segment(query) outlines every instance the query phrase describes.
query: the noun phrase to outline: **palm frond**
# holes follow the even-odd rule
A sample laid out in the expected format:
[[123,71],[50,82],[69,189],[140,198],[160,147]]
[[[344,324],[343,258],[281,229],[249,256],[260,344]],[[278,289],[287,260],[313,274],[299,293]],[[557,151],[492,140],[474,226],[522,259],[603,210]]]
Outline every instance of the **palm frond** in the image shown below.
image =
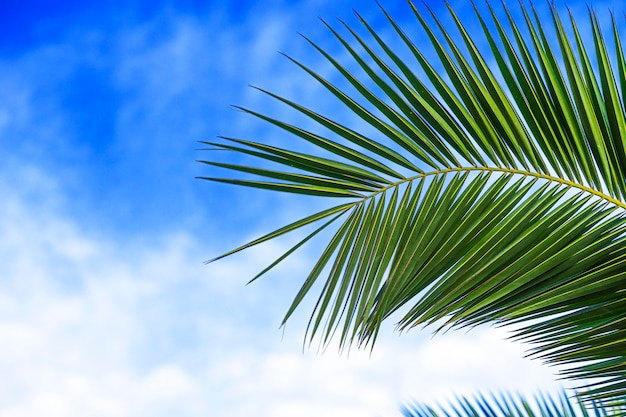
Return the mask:
[[593,39],[585,41],[572,15],[565,26],[555,6],[550,6],[549,20],[545,23],[536,9],[520,4],[521,25],[504,4],[500,14],[488,4],[486,14],[474,7],[485,40],[483,48],[449,5],[450,24],[425,6],[425,13],[409,3],[421,31],[420,46],[428,39],[432,52],[425,51],[382,9],[397,39],[384,41],[358,13],[365,36],[341,21],[345,35],[325,23],[353,61],[348,66],[339,62],[313,41],[306,39],[352,88],[352,96],[293,57],[287,57],[317,81],[362,123],[349,126],[268,91],[258,89],[318,125],[327,136],[300,128],[249,109],[242,110],[319,149],[319,155],[244,140],[231,138],[208,144],[217,149],[244,154],[261,164],[274,163],[273,169],[202,160],[215,168],[253,175],[249,178],[203,178],[237,185],[348,201],[297,221],[219,257],[214,260],[314,223],[325,222],[254,278],[263,275],[332,223],[335,232],[287,311],[283,325],[319,280],[323,284],[308,327],[308,337],[327,343],[337,333],[341,346],[374,344],[383,320],[399,313],[399,329],[444,322],[444,326],[473,326],[483,323],[516,324],[515,338],[534,344],[531,355],[550,363],[569,365],[563,376],[573,380],[595,378],[585,395],[588,400],[607,401],[626,396],[626,124],[624,105],[626,90],[626,66],[616,21],[612,21],[613,46],[606,43],[596,12],[589,10],[589,23]]
[[440,404],[435,407],[416,402],[404,405],[402,409],[404,417],[436,417],[440,416],[471,417],[587,417],[591,416],[598,417],[619,416],[626,413],[626,407],[596,404],[585,404],[580,401],[567,398],[564,392],[557,398],[545,395],[539,395],[531,400],[521,395],[516,396],[508,395],[487,395],[479,394],[472,397],[465,397],[457,398],[455,402],[448,404]]

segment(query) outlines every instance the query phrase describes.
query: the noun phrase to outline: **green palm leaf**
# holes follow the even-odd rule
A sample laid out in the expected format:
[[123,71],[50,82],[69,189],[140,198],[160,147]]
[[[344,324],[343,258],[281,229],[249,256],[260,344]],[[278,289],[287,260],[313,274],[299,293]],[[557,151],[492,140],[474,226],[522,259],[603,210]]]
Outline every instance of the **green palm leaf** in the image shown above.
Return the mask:
[[[616,22],[612,21],[613,46],[608,45],[593,9],[588,12],[593,39],[585,42],[572,16],[566,26],[553,5],[549,22],[542,22],[537,11],[520,5],[521,26],[503,5],[503,19],[489,4],[487,15],[475,10],[488,48],[481,48],[449,6],[453,30],[426,7],[427,16],[410,3],[423,34],[419,43],[429,40],[436,57],[430,57],[383,11],[397,37],[393,44],[383,39],[357,14],[370,41],[342,22],[348,39],[326,24],[364,75],[358,76],[312,41],[307,39],[355,91],[353,97],[294,58],[288,57],[340,101],[367,129],[351,127],[262,89],[258,89],[319,125],[328,138],[248,109],[243,110],[312,145],[328,157],[286,149],[239,139],[223,138],[223,142],[207,143],[214,148],[244,154],[258,162],[260,166],[246,166],[214,161],[201,161],[215,167],[254,176],[250,178],[202,177],[209,180],[290,193],[347,199],[344,203],[313,214],[221,256],[216,259],[320,221],[321,225],[253,279],[266,273],[326,227],[335,224],[335,232],[294,299],[282,323],[288,319],[319,280],[324,281],[308,327],[308,339],[319,337],[325,345],[336,333],[342,346],[373,344],[384,319],[399,313],[399,329],[431,324],[460,327],[491,323],[515,325],[513,337],[532,344],[531,356],[566,367],[564,378],[586,380],[586,400],[607,401],[626,396],[626,121],[624,115],[626,67]],[[411,59],[400,58],[399,49],[404,47]],[[264,168],[270,162],[279,168]]]

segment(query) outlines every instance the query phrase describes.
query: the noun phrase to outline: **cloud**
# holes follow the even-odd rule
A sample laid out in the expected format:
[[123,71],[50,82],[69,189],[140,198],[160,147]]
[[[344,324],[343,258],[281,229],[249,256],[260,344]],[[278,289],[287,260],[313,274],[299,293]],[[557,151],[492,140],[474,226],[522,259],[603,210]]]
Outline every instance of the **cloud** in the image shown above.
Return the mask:
[[519,356],[521,349],[499,339],[502,333],[484,329],[475,331],[470,335],[450,334],[429,340],[421,335],[417,337],[402,336],[410,340],[402,340],[387,334],[375,348],[371,356],[366,352],[353,352],[348,358],[329,351],[319,357],[308,351],[303,354],[295,352],[296,346],[279,348],[273,353],[260,354],[249,348],[225,355],[211,370],[212,379],[222,382],[216,387],[218,396],[233,415],[287,416],[297,410],[297,415],[306,417],[322,414],[332,416],[397,416],[399,403],[412,399],[430,404],[453,399],[454,395],[469,395],[479,392],[501,392],[507,390],[532,395],[540,391],[558,392],[559,388],[548,370]]
[[479,330],[466,335],[456,331],[427,341],[428,332],[411,332],[399,338],[386,328],[372,354],[355,351],[344,357],[330,349],[321,356],[310,350],[301,353],[302,331],[307,312],[298,313],[282,337],[276,327],[297,282],[289,271],[298,270],[303,259],[296,258],[271,277],[245,288],[242,284],[265,264],[272,253],[286,249],[277,245],[259,248],[244,257],[205,267],[200,262],[209,248],[184,232],[132,240],[87,232],[63,210],[68,201],[52,178],[43,174],[34,166],[15,172],[22,186],[16,189],[2,179],[0,187],[6,203],[0,207],[0,252],[2,256],[0,290],[0,373],[0,417],[47,415],[124,416],[208,415],[257,416],[320,415],[396,415],[399,402],[413,398],[424,401],[438,400],[456,393],[508,388],[526,392],[556,388],[549,371],[521,358],[520,346],[501,341],[502,331]]
[[[141,329],[149,330],[136,309],[141,307],[142,300],[158,290],[164,279],[169,279],[168,261],[175,263],[176,246],[184,246],[173,237],[165,248],[152,250],[158,254],[164,272],[159,276],[150,269],[155,256],[150,249],[143,251],[131,247],[118,248],[95,237],[82,234],[78,225],[59,212],[59,196],[55,194],[54,183],[35,168],[30,167],[14,176],[20,183],[19,188],[7,184],[5,178],[0,185],[5,202],[0,209],[0,253],[2,257],[0,291],[0,368],[5,376],[1,381],[0,415],[68,415],[73,414],[88,415],[105,403],[114,408],[116,401],[110,401],[111,390],[125,384],[130,388],[156,384],[161,376],[145,376],[126,371],[126,364],[132,361],[133,346],[141,339]],[[106,406],[101,410],[96,415],[107,415]],[[139,257],[138,266],[134,266],[134,255]],[[155,390],[146,390],[152,395]]]

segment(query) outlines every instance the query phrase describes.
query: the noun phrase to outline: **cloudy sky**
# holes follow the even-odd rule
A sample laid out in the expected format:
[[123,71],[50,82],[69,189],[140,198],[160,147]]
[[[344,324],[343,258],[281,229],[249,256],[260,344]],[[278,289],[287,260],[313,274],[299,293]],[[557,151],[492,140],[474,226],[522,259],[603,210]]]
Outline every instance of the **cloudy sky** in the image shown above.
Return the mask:
[[[335,114],[342,110],[309,77],[277,53],[281,49],[329,75],[329,67],[296,32],[301,32],[345,58],[317,17],[341,18],[356,26],[353,6],[383,34],[391,33],[375,3],[352,0],[184,1],[148,0],[94,2],[9,0],[0,2],[0,373],[0,417],[71,416],[227,416],[231,417],[398,416],[400,403],[413,399],[431,403],[478,391],[558,392],[554,369],[523,359],[525,347],[505,341],[504,329],[480,328],[468,332],[451,332],[431,338],[429,329],[397,335],[391,323],[384,329],[372,353],[353,350],[349,355],[301,347],[309,311],[306,306],[281,330],[279,325],[312,260],[315,245],[299,253],[272,274],[247,287],[245,282],[295,242],[296,236],[280,240],[206,266],[202,262],[310,212],[311,200],[236,188],[194,179],[212,171],[195,160],[212,158],[197,142],[224,135],[260,141],[293,140],[228,106],[236,104],[282,116],[280,106],[247,86],[251,83]],[[382,1],[387,10],[407,29],[416,26],[404,1]],[[453,2],[462,16],[470,12],[465,1]],[[620,2],[593,2],[599,10]],[[583,14],[583,5],[572,10]]]

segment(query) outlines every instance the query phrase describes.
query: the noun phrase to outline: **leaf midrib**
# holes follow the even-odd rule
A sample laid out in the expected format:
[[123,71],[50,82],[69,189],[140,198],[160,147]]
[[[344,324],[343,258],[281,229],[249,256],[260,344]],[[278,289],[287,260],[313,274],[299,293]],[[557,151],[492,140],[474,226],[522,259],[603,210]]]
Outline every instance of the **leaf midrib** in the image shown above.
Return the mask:
[[376,197],[390,189],[418,179],[423,179],[428,177],[451,173],[473,172],[492,173],[505,173],[532,178],[542,179],[568,186],[569,188],[578,189],[609,202],[622,209],[626,210],[626,203],[595,189],[560,177],[556,177],[546,174],[510,168],[500,167],[481,167],[473,166],[471,167],[457,167],[441,169],[418,174],[411,177],[402,178],[402,180],[390,183],[370,194],[366,197],[354,203],[355,205]]

